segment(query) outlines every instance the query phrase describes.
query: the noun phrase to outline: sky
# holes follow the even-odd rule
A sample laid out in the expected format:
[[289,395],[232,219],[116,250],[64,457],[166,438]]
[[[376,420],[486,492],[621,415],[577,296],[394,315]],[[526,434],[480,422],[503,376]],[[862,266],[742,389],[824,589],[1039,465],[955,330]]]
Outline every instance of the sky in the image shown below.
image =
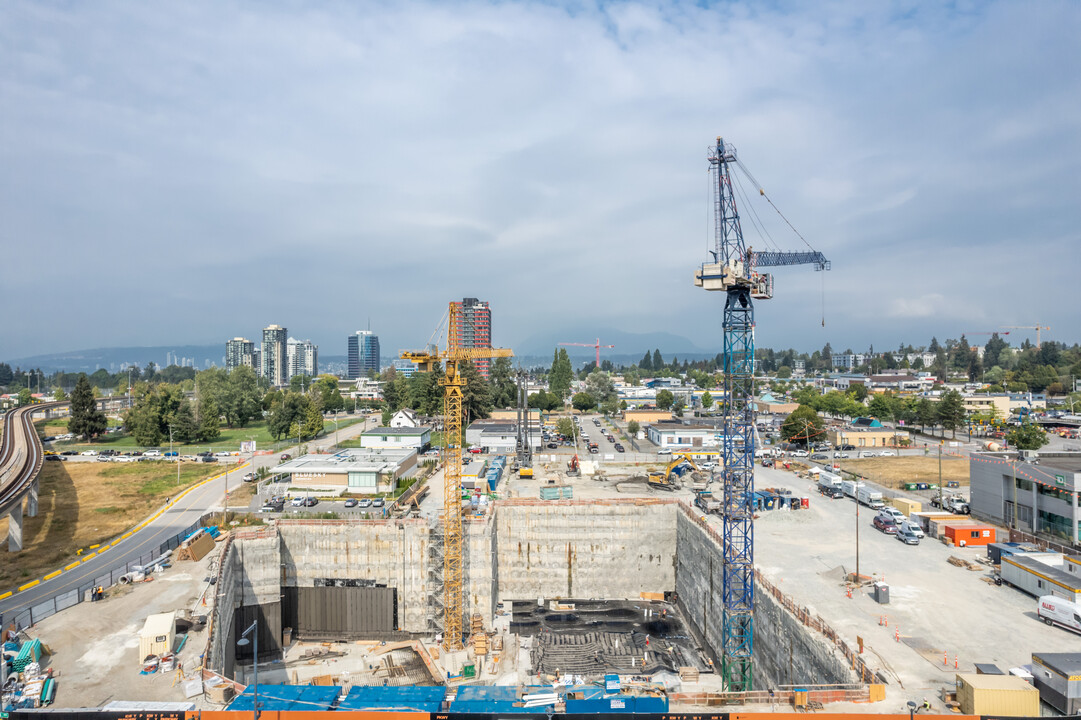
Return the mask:
[[[707,149],[721,135],[805,240],[833,262],[827,274],[806,266],[777,269],[775,299],[756,303],[756,343],[769,347],[883,349],[993,331],[1009,325],[1048,325],[1043,338],[1079,342],[1076,282],[1081,264],[1081,2],[566,3],[554,2],[326,2],[44,3],[11,1],[0,5],[0,285],[6,308],[0,330],[0,359],[93,347],[223,343],[276,323],[319,344],[323,355],[344,354],[346,334],[371,326],[386,353],[427,343],[451,300],[474,296],[492,303],[494,343],[510,347],[556,333],[581,342],[610,331],[679,334],[705,350],[720,351],[723,296],[693,287],[693,271],[714,246]],[[744,178],[743,232],[751,247],[807,248]]]

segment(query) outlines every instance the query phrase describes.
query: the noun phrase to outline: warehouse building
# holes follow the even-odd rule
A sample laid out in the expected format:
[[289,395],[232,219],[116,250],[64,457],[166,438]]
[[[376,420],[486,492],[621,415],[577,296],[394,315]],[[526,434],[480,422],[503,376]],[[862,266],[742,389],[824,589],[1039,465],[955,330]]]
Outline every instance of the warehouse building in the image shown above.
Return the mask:
[[696,448],[718,447],[717,429],[711,426],[701,425],[686,425],[679,421],[661,421],[650,424],[647,429],[647,434],[650,441],[662,448],[677,450]]
[[431,428],[425,427],[381,427],[361,433],[361,449],[382,449],[395,450],[406,449],[421,453],[427,450],[431,444]]
[[1081,453],[1059,452],[1039,452],[1019,460],[1015,453],[973,453],[970,457],[970,509],[973,515],[982,519],[1046,537],[1053,540],[1081,546],[1081,506],[1079,496],[1081,485]]

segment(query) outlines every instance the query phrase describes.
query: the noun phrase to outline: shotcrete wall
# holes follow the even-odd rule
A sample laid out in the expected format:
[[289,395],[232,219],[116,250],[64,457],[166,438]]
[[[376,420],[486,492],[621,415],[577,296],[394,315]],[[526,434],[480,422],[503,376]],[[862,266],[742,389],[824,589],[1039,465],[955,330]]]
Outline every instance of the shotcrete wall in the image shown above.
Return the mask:
[[496,551],[498,596],[504,599],[534,599],[542,597],[637,599],[642,592],[662,592],[675,586],[676,504],[670,501],[537,501],[511,500],[495,504]]
[[[786,611],[770,593],[756,586],[754,609],[753,685],[757,690],[789,684],[826,684],[858,682],[859,678],[832,644]],[[681,508],[677,516],[677,559],[675,587],[684,616],[698,636],[704,640],[715,661],[719,663],[723,653],[723,634],[722,554],[719,534],[703,525],[694,510]]]
[[316,578],[350,579],[366,579],[397,589],[399,623],[404,632],[422,633],[427,631],[428,599],[426,583],[430,532],[426,521],[417,519],[383,521],[282,521],[278,526],[281,537],[281,557],[283,584],[290,587],[313,587]]

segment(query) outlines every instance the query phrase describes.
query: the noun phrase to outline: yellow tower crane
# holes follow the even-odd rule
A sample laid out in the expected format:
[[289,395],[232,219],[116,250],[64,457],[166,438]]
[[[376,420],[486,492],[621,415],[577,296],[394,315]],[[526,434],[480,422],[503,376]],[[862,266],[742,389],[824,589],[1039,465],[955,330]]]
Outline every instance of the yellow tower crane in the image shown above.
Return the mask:
[[442,352],[433,344],[423,351],[403,351],[400,357],[416,364],[421,371],[430,371],[445,361],[445,373],[439,384],[444,386],[443,438],[442,459],[444,471],[444,509],[443,516],[444,538],[444,647],[449,651],[463,649],[462,550],[462,510],[461,487],[463,439],[462,435],[463,413],[463,389],[466,383],[460,372],[459,363],[466,361],[513,356],[513,350],[501,348],[462,348],[458,346],[459,330],[459,319],[455,304],[451,302],[447,317],[447,348]]

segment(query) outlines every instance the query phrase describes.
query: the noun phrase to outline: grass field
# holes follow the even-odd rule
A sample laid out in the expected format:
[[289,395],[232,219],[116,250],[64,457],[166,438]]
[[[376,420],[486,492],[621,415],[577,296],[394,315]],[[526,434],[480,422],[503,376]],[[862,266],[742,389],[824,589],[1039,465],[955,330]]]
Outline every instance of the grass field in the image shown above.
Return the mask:
[[[0,592],[39,577],[72,561],[77,549],[104,542],[124,532],[148,516],[167,499],[187,487],[222,471],[222,467],[196,463],[181,463],[180,485],[177,485],[176,466],[171,463],[139,463],[123,464],[46,462],[40,474],[39,511],[36,518],[24,517],[23,524],[24,551],[17,553],[8,553],[5,546],[0,552]],[[0,520],[0,537],[6,542],[9,521],[6,516]]]
[[[239,451],[240,443],[254,439],[260,449],[276,450],[296,444],[296,439],[284,438],[276,442],[270,435],[266,428],[266,420],[253,422],[243,428],[222,428],[220,437],[211,443],[194,443],[185,445],[175,444],[174,449],[183,454],[205,451]],[[79,442],[61,442],[53,443],[53,450],[96,448],[135,449],[143,448],[133,438],[125,433],[107,434],[91,444]],[[48,422],[42,421],[37,424],[41,433],[47,436],[67,433],[66,420],[54,420]],[[334,431],[334,422],[329,420],[324,423],[324,432],[314,442],[324,441],[328,436],[333,437]],[[361,417],[350,417],[338,420],[338,429],[340,430],[365,419]],[[169,445],[167,437],[165,441],[160,447],[167,450]]]
[[[902,489],[905,483],[918,482],[939,483],[939,466],[937,456],[926,456],[920,457],[902,456],[895,457],[852,459],[839,461],[843,470],[855,473],[883,486],[896,489]],[[942,461],[942,482],[956,481],[962,486],[969,485],[969,462],[968,458],[944,457]]]

